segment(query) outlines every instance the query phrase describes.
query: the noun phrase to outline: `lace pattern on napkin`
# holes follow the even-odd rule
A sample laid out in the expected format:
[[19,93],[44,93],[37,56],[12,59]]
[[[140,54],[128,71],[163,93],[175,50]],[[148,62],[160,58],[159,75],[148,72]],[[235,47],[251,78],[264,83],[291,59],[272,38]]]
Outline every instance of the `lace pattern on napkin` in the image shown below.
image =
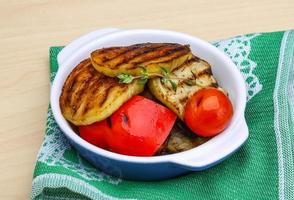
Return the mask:
[[250,35],[243,35],[232,38],[227,40],[221,41],[214,43],[215,46],[223,52],[227,54],[236,65],[241,72],[243,76],[246,83],[247,93],[247,101],[248,101],[258,93],[262,90],[262,85],[256,75],[253,73],[255,68],[256,68],[257,64],[249,58],[249,56],[251,49],[251,44],[250,40],[260,35],[261,34],[252,34]]

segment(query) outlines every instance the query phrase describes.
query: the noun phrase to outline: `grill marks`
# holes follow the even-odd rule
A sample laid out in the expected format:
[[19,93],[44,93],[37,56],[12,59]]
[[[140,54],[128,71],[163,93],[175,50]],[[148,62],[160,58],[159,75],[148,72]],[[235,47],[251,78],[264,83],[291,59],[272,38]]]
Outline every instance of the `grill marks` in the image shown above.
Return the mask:
[[[182,86],[186,85],[190,86],[195,84],[195,80],[200,80],[204,78],[206,79],[212,77],[212,71],[210,66],[206,61],[202,60],[195,56],[191,59],[186,61],[182,64],[177,67],[173,72],[177,78],[181,78],[180,79],[176,79],[173,81],[177,82],[178,87],[182,87]],[[202,63],[197,65],[200,65],[198,66],[193,68],[193,67],[188,70],[190,65],[192,66],[192,65],[196,63]],[[213,79],[210,85],[207,85],[207,87],[213,86],[216,84],[217,84]],[[188,84],[185,82],[190,81],[191,84]]]
[[[172,46],[165,46],[155,49],[148,49],[146,52],[135,57],[128,62],[126,69],[134,69],[140,65],[146,65],[160,63],[167,62],[177,58],[183,55],[187,54],[187,51],[183,51],[182,47],[179,47],[171,45]],[[156,50],[156,54],[155,52]]]
[[119,107],[132,96],[139,93],[144,89],[144,85],[134,82],[130,84],[119,84],[116,78],[108,77],[96,71],[92,65],[90,59],[86,59],[79,64],[70,74],[64,84],[60,98],[60,104],[61,110],[65,118],[76,125],[83,125],[90,124],[96,121],[99,121],[108,117]]
[[[84,60],[72,71],[65,82],[60,99],[60,105],[62,113],[66,119],[76,125],[86,125],[106,119],[124,103],[133,96],[140,93],[144,90],[144,86],[136,78],[131,84],[119,84],[116,76],[123,73],[135,76],[140,76],[147,71],[149,78],[148,85],[151,92],[155,97],[172,110],[182,119],[183,119],[185,105],[190,96],[198,90],[204,87],[218,87],[217,83],[213,77],[210,65],[205,61],[193,55],[188,45],[183,45],[172,43],[145,43],[122,47],[113,47],[100,49],[91,53],[91,58]],[[172,72],[171,78],[177,85],[177,92],[173,90],[171,84],[161,82],[157,76],[162,73],[161,67],[165,67]],[[124,123],[128,122],[127,116],[123,116]],[[146,71],[141,69],[141,64],[145,67]],[[107,121],[110,127],[111,122]]]
[[[190,65],[195,62],[197,62],[201,59],[197,58],[199,57],[193,56],[191,59],[187,60],[176,68],[175,67],[174,71],[179,71],[177,70],[184,71],[185,69],[184,65],[185,66]],[[192,71],[191,72],[192,74]]]
[[122,64],[129,63],[133,63],[138,64],[144,62],[149,61],[155,58],[171,55],[171,54],[176,52],[185,50],[185,53],[189,52],[190,50],[188,46],[178,45],[180,44],[168,43],[145,43],[143,44],[137,44],[125,47],[117,47],[105,48],[100,50],[96,50],[96,51],[92,53],[99,54],[102,59],[101,60],[106,64],[104,65],[109,65],[110,68],[115,68],[120,65]]
[[69,105],[72,109],[73,114],[76,114],[78,111],[83,113],[87,111],[88,108],[89,110],[89,104],[85,104],[87,105],[81,110],[81,106],[85,99],[88,97],[86,93],[90,93],[94,94],[97,89],[99,86],[103,75],[97,73],[93,68],[89,59],[82,61],[72,72],[67,79],[64,85],[62,92],[62,96],[60,98],[60,104],[65,106],[61,106],[62,110],[64,110],[66,105]]
[[172,88],[171,84],[167,83],[162,83],[159,78],[153,78],[149,81],[148,85],[150,90],[152,94],[164,104],[172,110],[178,115],[180,119],[183,119],[185,107],[188,100],[193,94],[202,88],[209,87],[214,87],[218,85],[212,75],[211,67],[207,62],[196,57],[192,58],[192,59],[185,62],[176,69],[172,71],[171,76],[173,81],[177,86],[177,91],[175,92]]
[[[97,50],[91,53],[91,57],[93,65],[98,71],[108,76],[114,77],[122,73],[126,73],[132,75],[141,75],[141,71],[139,66],[142,64],[146,67],[148,72],[151,72],[150,76],[152,76],[152,72],[159,73],[160,69],[159,65],[165,65],[172,70],[184,61],[189,59],[193,57],[190,49],[188,45],[184,45],[173,43],[145,43],[141,44],[138,44],[126,47],[118,47],[106,48],[101,50]],[[177,63],[177,59],[179,60]]]
[[197,75],[198,77],[207,75],[211,75],[212,73],[211,68],[207,68],[203,69],[203,70],[198,72]]
[[[79,83],[77,82],[84,82],[87,80],[83,80],[81,81],[77,79],[76,80],[76,76],[82,72],[85,68],[87,68],[90,63],[86,60],[84,61],[82,61],[71,73],[66,80],[63,87],[62,92],[62,98],[60,98],[60,103],[61,109],[63,112],[66,106],[67,105],[71,106],[73,111],[76,112],[77,108],[76,105],[73,104],[73,99],[76,99],[76,93],[78,93],[81,88]],[[80,79],[84,79],[83,75]]]
[[110,66],[110,68],[114,69],[118,67],[120,65],[126,63],[131,63],[132,59],[137,58],[146,54],[150,52],[154,52],[157,49],[165,45],[160,43],[159,43],[157,44],[147,44],[143,46],[141,44],[133,45],[129,47],[117,47],[120,48],[125,49],[127,50],[123,53],[116,56],[112,59],[106,61],[105,64]]
[[166,48],[164,49],[159,52],[158,53],[158,54],[154,56],[154,53],[152,51],[153,55],[152,57],[151,55],[148,59],[144,60],[142,58],[142,61],[138,63],[143,63],[144,65],[160,63],[168,62],[176,59],[184,55],[189,53],[190,51],[191,50],[181,47],[176,47],[174,48],[170,48],[172,49]]
[[188,52],[189,51],[183,51],[183,47],[181,46],[170,44],[172,45],[156,44],[151,46],[147,45],[137,49],[133,51],[128,51],[128,52],[117,57],[113,60],[107,62],[106,64],[110,62],[114,62],[114,64],[110,66],[113,70],[114,69],[119,67],[119,65],[126,64],[130,65],[126,68],[130,69],[136,67],[140,64],[145,63],[147,64],[150,60],[151,61],[156,64],[156,59],[165,57],[165,61],[168,61],[176,58]]
[[139,44],[135,44],[128,47],[118,47],[102,48],[104,49],[94,51],[93,53],[99,54],[101,58],[102,62],[108,62],[122,55],[139,48],[140,46]]

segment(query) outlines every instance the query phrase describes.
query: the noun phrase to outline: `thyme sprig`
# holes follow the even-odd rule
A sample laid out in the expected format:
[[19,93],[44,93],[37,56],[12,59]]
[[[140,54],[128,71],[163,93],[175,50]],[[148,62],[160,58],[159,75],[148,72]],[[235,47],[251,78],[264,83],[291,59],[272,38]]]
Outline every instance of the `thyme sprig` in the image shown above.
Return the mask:
[[143,69],[142,70],[142,75],[139,81],[139,83],[143,84],[147,83],[148,79],[148,72],[145,66],[143,65],[139,65],[139,68]]
[[[172,89],[176,92],[177,90],[177,84],[173,81],[176,80],[183,80],[184,83],[189,86],[197,85],[196,81],[194,80],[188,80],[184,78],[180,78],[171,76],[171,73],[169,69],[165,67],[161,67],[161,73],[154,73],[151,75],[156,76],[162,78],[160,79],[162,83],[167,84],[167,83],[171,84]],[[127,84],[132,82],[133,80],[138,79],[139,79],[139,83],[144,84],[148,81],[149,77],[148,71],[144,65],[139,65],[138,67],[142,70],[142,74],[138,76],[135,76],[128,74],[123,73],[118,75],[117,77],[119,81],[119,83],[123,83]]]
[[161,68],[161,69],[163,76],[161,79],[162,82],[166,84],[167,83],[169,82],[171,84],[172,88],[176,93],[177,89],[177,84],[172,80],[171,79],[170,74],[170,70],[168,68],[162,67]]
[[119,81],[119,83],[123,83],[127,84],[132,82],[132,81],[136,79],[140,79],[139,82],[139,83],[144,84],[148,81],[148,73],[146,67],[142,65],[137,66],[142,69],[142,75],[136,76],[135,76],[128,74],[123,73],[118,75],[117,77]]
[[119,81],[119,83],[123,83],[127,84],[132,82],[135,78],[134,76],[128,74],[122,73],[123,74],[119,74],[117,77]]

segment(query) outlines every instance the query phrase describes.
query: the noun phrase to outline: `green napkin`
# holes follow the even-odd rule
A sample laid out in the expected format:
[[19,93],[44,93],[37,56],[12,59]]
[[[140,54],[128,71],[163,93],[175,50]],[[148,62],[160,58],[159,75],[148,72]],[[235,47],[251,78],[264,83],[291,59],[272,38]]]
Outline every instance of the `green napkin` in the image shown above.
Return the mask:
[[[49,105],[45,138],[37,159],[33,180],[32,193],[32,199],[60,199],[64,200],[73,199],[164,199],[294,199],[294,165],[293,161],[294,147],[294,30],[283,32],[261,33],[244,35],[216,42],[214,45],[229,56],[235,63],[245,79],[248,91],[247,96],[246,120],[249,127],[249,138],[245,145],[231,157],[216,166],[204,171],[196,172],[180,177],[168,180],[153,182],[141,182],[129,181],[110,176],[103,172],[96,169],[79,155],[68,143],[55,122]],[[62,47],[51,47],[50,54],[51,81],[53,80],[58,68],[56,57]]]

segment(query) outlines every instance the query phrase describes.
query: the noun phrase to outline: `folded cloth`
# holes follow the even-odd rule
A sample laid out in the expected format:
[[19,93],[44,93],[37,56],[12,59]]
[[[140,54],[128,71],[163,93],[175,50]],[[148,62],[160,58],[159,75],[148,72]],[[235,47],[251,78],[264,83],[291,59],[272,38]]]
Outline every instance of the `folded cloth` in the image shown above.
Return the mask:
[[[293,121],[294,117],[294,30],[292,31],[250,34],[243,35],[215,42],[214,45],[230,57],[241,72],[246,82],[247,94],[246,120],[249,127],[249,138],[244,146],[232,156],[223,162],[207,170],[193,173],[180,177],[162,181],[148,182],[129,181],[110,176],[94,167],[81,157],[69,144],[56,124],[49,105],[45,138],[37,158],[32,187],[32,199],[112,199],[216,199],[294,199],[294,125]],[[54,78],[58,67],[56,59],[58,53],[63,47],[50,47],[50,58],[51,82]]]

